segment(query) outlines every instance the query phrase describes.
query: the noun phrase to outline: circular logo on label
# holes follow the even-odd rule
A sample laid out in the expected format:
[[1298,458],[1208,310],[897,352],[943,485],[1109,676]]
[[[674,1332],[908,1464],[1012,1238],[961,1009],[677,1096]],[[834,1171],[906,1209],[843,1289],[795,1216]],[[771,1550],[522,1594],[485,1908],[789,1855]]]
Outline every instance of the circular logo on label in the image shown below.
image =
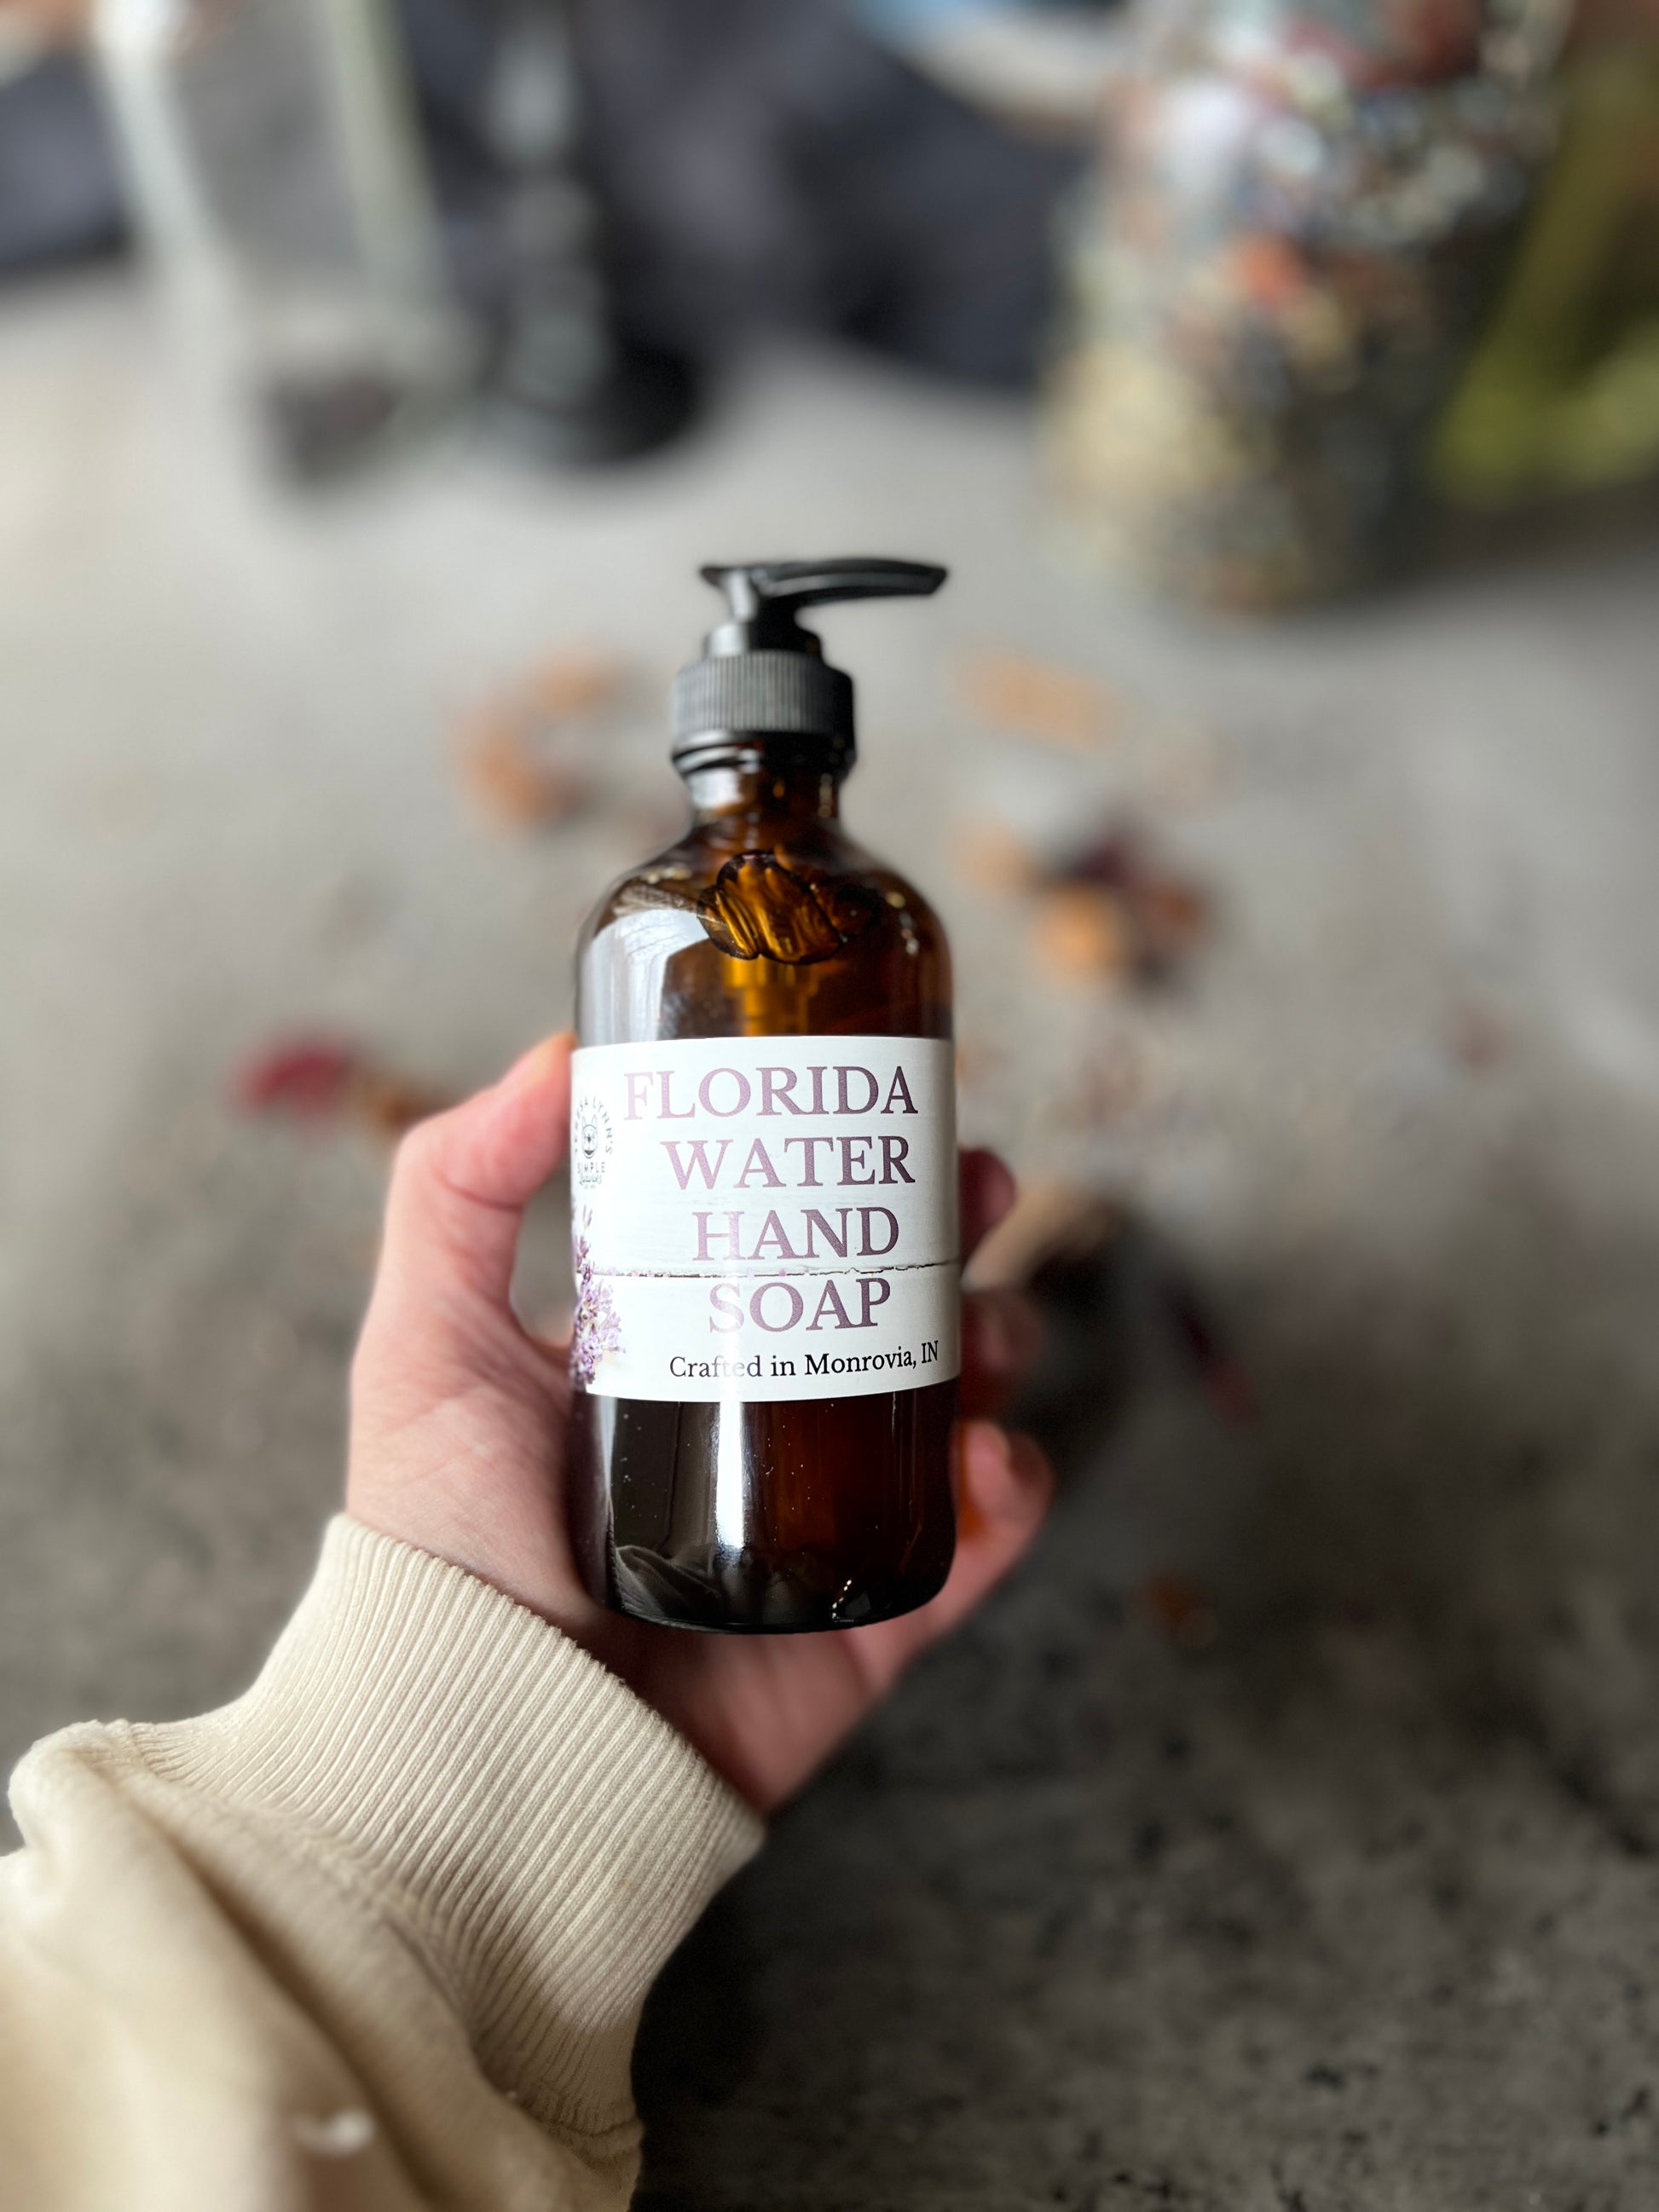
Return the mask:
[[587,1097],[578,1100],[574,1107],[572,1127],[573,1176],[579,1188],[593,1190],[602,1182],[614,1143],[611,1121],[605,1105],[596,1097]]

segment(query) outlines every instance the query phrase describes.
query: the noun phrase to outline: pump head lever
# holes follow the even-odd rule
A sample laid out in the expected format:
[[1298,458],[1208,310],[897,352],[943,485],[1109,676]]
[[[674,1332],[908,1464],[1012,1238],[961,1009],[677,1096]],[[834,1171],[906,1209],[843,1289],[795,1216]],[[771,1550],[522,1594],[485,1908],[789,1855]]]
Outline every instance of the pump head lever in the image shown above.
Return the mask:
[[706,566],[700,571],[706,581],[726,592],[732,620],[709,636],[708,650],[716,654],[777,648],[817,654],[818,640],[799,627],[797,617],[801,610],[818,604],[875,598],[931,595],[945,582],[948,571],[936,565],[875,556],[851,556],[813,562],[785,562]]

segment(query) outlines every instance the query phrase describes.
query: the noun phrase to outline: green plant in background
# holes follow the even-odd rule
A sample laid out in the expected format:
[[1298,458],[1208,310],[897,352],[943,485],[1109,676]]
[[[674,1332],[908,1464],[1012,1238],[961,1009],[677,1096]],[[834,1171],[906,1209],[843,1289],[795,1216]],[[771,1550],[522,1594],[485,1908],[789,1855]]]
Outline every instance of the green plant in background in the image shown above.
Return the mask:
[[1580,58],[1565,71],[1563,136],[1504,290],[1434,440],[1431,465],[1437,489],[1455,502],[1485,507],[1632,482],[1659,470],[1659,49],[1623,46]]

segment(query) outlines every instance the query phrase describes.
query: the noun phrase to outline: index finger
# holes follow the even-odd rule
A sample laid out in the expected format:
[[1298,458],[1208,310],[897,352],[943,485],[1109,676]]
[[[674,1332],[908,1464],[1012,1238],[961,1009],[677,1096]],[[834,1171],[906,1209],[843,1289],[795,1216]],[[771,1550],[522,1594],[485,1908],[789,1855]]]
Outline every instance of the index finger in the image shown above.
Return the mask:
[[959,1153],[959,1182],[962,1258],[966,1261],[993,1227],[1010,1211],[1018,1188],[1012,1172],[996,1153],[983,1148],[967,1148]]

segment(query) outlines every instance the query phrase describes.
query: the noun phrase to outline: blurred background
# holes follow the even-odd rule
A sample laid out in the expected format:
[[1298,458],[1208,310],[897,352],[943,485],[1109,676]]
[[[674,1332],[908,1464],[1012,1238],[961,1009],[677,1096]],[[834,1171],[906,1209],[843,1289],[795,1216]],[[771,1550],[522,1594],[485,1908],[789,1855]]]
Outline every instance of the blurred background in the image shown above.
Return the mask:
[[[846,797],[850,823],[940,906],[957,947],[964,1133],[1006,1151],[1026,1188],[981,1274],[1030,1286],[1050,1324],[1027,1405],[1066,1481],[1033,1565],[779,1824],[771,1851],[719,1902],[653,1998],[639,2055],[649,2205],[1646,2210],[1659,2135],[1659,18],[1649,0],[1145,0],[1133,9],[879,0],[13,0],[0,7],[0,1753],[76,1717],[199,1711],[244,1686],[303,1583],[340,1481],[345,1379],[396,1132],[569,1017],[573,933],[605,881],[675,831],[665,692],[713,617],[701,562],[872,550],[951,562],[938,602],[828,613],[830,654],[859,678],[863,759]],[[565,1296],[560,1192],[535,1225],[524,1296],[550,1314]]]

